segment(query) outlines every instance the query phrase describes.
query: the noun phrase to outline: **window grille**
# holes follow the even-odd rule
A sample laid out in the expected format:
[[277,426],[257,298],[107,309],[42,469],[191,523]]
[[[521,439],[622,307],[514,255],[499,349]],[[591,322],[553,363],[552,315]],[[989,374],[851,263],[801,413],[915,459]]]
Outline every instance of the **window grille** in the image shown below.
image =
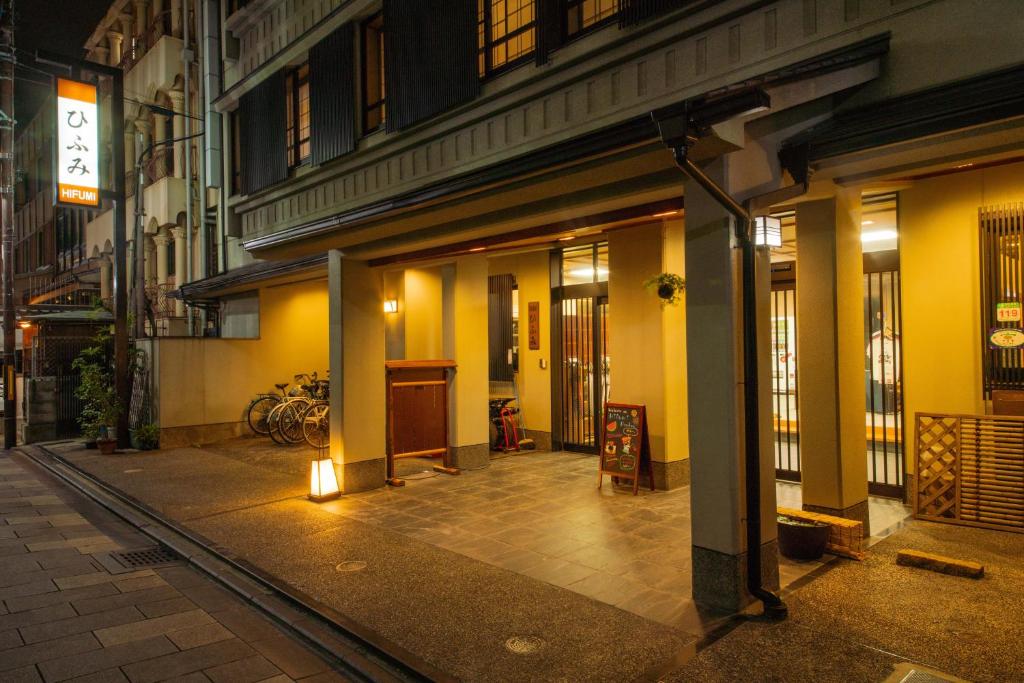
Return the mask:
[[1024,348],[991,348],[989,337],[994,328],[1022,328],[1021,320],[998,320],[998,304],[1014,303],[1021,304],[1024,293],[1024,277],[1022,239],[1024,235],[1024,204],[979,208],[979,228],[981,288],[981,321],[983,372],[983,395],[990,400],[992,390],[1024,390]]

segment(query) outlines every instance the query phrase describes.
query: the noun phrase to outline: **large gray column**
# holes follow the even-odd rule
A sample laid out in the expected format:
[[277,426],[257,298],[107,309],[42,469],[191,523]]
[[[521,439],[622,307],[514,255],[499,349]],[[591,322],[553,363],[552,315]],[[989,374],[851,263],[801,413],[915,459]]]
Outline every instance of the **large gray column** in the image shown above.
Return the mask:
[[351,493],[383,486],[386,478],[385,403],[385,326],[382,291],[382,275],[370,268],[366,262],[344,259],[339,250],[329,250],[328,256],[329,326],[330,400],[329,424],[330,430],[330,453],[339,475],[339,484],[343,493]]
[[[744,461],[744,388],[742,340],[741,253],[734,237],[734,218],[693,181],[686,182],[685,236],[687,379],[691,481],[693,595],[698,604],[730,610],[738,610],[752,600],[746,589],[746,519]],[[770,435],[771,413],[767,334],[767,257],[761,254],[758,306],[760,323],[761,471],[762,574],[765,587],[778,586],[774,471]],[[727,159],[719,159],[705,170],[730,192]]]

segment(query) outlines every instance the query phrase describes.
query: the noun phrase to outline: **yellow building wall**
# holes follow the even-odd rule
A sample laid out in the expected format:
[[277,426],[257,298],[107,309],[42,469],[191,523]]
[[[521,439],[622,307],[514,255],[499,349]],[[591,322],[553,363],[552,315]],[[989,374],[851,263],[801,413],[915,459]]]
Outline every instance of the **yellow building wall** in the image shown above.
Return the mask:
[[156,350],[158,417],[161,429],[244,422],[247,405],[257,393],[272,391],[274,383],[293,382],[294,374],[317,372],[321,378],[327,378],[328,360],[328,299],[326,278],[289,285],[263,288],[260,292],[260,335],[258,339],[164,338],[155,340]]
[[[515,276],[518,288],[519,306],[519,388],[523,422],[526,428],[532,431],[551,432],[551,355],[550,322],[551,306],[549,265],[550,253],[546,250],[491,258],[489,262],[489,275],[510,274]],[[539,350],[529,350],[529,327],[528,318],[529,302],[539,302]]]
[[404,290],[404,306],[400,305],[399,312],[404,319],[405,360],[435,360],[444,358],[443,343],[442,284],[441,270],[437,267],[427,269],[405,269]]
[[[982,398],[978,218],[978,207],[1024,201],[1024,164],[1013,164],[918,181],[899,195],[899,215],[903,337],[904,397],[908,435],[911,439],[915,412],[985,413],[985,403]],[[908,441],[908,470],[913,471],[912,442]]]

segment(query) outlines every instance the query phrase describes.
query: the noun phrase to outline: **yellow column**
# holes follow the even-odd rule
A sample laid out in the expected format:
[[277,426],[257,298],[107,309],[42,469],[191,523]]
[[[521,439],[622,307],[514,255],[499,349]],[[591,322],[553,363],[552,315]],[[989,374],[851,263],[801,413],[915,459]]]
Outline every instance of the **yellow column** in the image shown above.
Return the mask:
[[[747,556],[744,457],[744,386],[742,344],[741,254],[734,237],[735,219],[694,182],[686,182],[685,237],[687,378],[691,483],[693,597],[701,605],[736,610],[752,600],[746,589]],[[774,479],[771,475],[773,458],[769,439],[762,435],[759,457],[761,464],[761,537],[762,585],[770,588],[778,585]],[[770,419],[770,394],[764,385],[769,354],[764,325],[759,325],[760,406],[762,431]],[[719,159],[708,166],[706,172],[730,192],[726,160]],[[767,293],[758,291],[758,321],[766,320]],[[759,291],[768,286],[763,266],[767,257],[760,255]]]
[[451,391],[451,418],[449,428],[449,440],[453,465],[460,468],[486,467],[489,463],[489,431],[488,410],[489,388],[488,359],[488,300],[487,291],[488,265],[486,255],[478,254],[458,258],[453,268],[446,269],[443,274],[445,287],[443,307],[445,314],[444,346],[447,353],[457,364]]
[[[676,222],[671,253],[666,250],[666,227],[660,220],[651,224],[609,232],[609,308],[608,351],[610,359],[610,401],[645,405],[656,487],[660,489],[676,488],[689,483],[688,448],[685,442],[685,398],[678,394],[685,392],[685,342],[683,305],[662,307],[660,298],[642,285],[646,279],[667,270],[680,274],[683,270],[683,232],[681,223]],[[669,428],[670,412],[675,424]]]
[[868,526],[865,414],[863,304],[863,259],[860,238],[860,190],[838,189],[834,198],[802,203],[797,206],[797,335],[800,408],[799,422],[803,505],[806,509],[863,521]]
[[369,268],[366,262],[343,259],[340,251],[332,250],[328,252],[330,399],[330,453],[338,471],[341,489],[345,494],[384,486],[386,473],[386,404],[384,319],[381,274]]

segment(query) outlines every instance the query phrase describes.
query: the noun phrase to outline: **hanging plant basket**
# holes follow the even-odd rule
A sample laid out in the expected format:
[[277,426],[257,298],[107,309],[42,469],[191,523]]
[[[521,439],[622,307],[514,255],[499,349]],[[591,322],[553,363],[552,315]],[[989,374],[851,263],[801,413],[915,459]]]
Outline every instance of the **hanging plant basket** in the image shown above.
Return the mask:
[[657,296],[661,299],[662,305],[676,305],[681,301],[685,287],[685,279],[678,275],[666,272],[648,278],[644,283],[645,287],[655,292]]

